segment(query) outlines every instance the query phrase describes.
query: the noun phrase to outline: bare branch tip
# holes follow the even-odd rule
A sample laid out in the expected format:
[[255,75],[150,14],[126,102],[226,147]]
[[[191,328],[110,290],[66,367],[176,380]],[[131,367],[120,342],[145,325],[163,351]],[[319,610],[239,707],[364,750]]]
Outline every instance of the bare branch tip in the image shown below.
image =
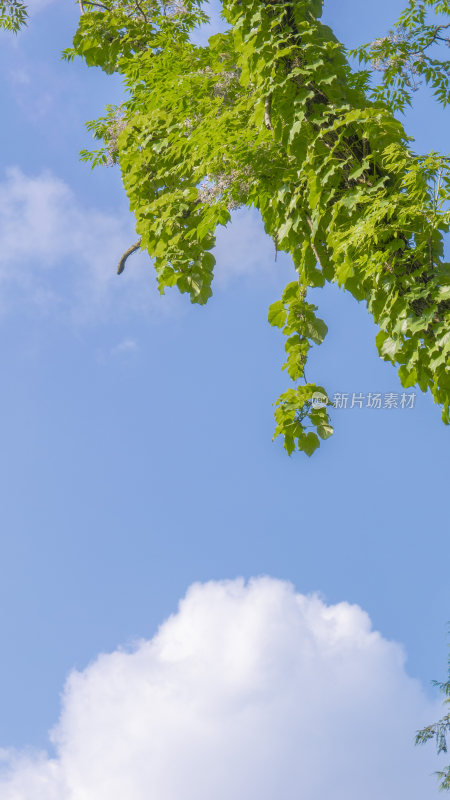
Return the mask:
[[140,248],[141,244],[141,237],[136,243],[131,246],[125,251],[120,260],[117,269],[117,276],[123,273],[127,259],[131,255]]

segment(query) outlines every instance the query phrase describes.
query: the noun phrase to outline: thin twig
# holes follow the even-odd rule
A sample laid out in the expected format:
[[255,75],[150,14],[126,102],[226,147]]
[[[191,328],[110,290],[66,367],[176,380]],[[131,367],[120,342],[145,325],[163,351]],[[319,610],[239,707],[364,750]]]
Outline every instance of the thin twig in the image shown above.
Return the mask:
[[91,6],[93,6],[101,8],[105,10],[106,11],[111,12],[111,8],[107,6],[100,2],[97,2],[93,0],[84,0],[84,2]]
[[145,13],[142,9],[138,0],[134,0],[135,2],[136,7],[143,17],[145,22],[148,23],[148,19]]
[[267,129],[272,131],[273,129],[271,118],[272,95],[270,95],[265,99],[264,114],[264,119],[265,125]]
[[129,256],[133,254],[137,250],[141,247],[141,237],[136,243],[131,246],[125,251],[120,260],[117,269],[117,274],[119,275],[123,272],[125,268],[125,264]]
[[83,0],[78,0],[80,9],[80,13],[83,14],[85,13],[85,10],[83,4]]

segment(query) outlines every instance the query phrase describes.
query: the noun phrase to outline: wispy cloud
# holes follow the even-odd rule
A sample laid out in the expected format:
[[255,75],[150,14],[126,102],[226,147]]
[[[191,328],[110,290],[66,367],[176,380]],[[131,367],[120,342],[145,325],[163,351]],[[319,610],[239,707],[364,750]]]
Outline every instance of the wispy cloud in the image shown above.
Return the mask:
[[115,268],[121,253],[136,239],[130,214],[105,213],[79,200],[67,184],[49,172],[44,172],[36,176],[27,176],[19,168],[10,168],[0,186],[0,311],[7,312],[18,305],[31,307],[41,312],[59,314],[73,321],[101,321],[114,312],[115,316],[131,312],[148,312],[149,308],[157,308],[163,314],[173,305],[173,298],[162,302],[157,292],[150,259],[144,254],[135,255],[123,276],[117,277]]
[[134,339],[126,338],[118,344],[112,348],[111,353],[112,356],[118,356],[125,355],[137,352],[139,348],[137,343]]
[[30,14],[37,13],[43,10],[57,1],[55,0],[27,0],[27,4]]
[[400,797],[416,800],[438,796],[431,772],[435,765],[432,752],[413,748],[413,731],[437,712],[424,698],[419,685],[405,674],[403,650],[372,630],[369,618],[359,607],[343,603],[328,607],[316,596],[300,596],[286,583],[262,577],[247,584],[240,580],[191,586],[177,613],[165,622],[153,639],[141,642],[132,650],[102,655],[82,672],[73,672],[66,683],[60,720],[52,735],[56,756],[3,751],[3,770],[0,785],[1,800],[146,800],[150,797],[160,800],[230,800],[235,798],[332,800],[396,800]]

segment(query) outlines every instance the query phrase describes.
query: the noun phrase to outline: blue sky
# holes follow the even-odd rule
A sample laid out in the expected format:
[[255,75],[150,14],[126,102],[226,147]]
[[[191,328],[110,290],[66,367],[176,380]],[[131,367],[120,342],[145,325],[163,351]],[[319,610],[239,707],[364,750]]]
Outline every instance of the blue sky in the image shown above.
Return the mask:
[[[216,293],[206,308],[191,307],[186,297],[158,295],[149,259],[135,255],[119,279],[114,264],[135,235],[117,169],[90,169],[79,161],[79,150],[91,145],[83,124],[121,97],[120,82],[80,63],[62,63],[59,52],[69,44],[78,19],[75,3],[35,0],[29,28],[14,39],[1,35],[2,149],[0,208],[1,521],[0,560],[0,618],[2,650],[0,665],[0,748],[48,747],[48,732],[58,719],[64,682],[73,669],[82,671],[101,654],[152,636],[193,583],[266,575],[293,584],[300,595],[318,592],[327,607],[344,602],[361,607],[384,639],[404,646],[407,675],[421,683],[416,722],[410,718],[407,736],[428,719],[418,718],[435,703],[429,680],[446,675],[446,625],[449,617],[448,550],[448,434],[430,397],[419,394],[413,410],[346,409],[334,411],[335,434],[310,460],[301,455],[288,458],[279,442],[273,443],[273,401],[290,383],[282,370],[283,338],[267,324],[267,306],[277,298],[293,271],[286,257],[277,260],[256,215],[241,210],[218,236]],[[312,356],[307,376],[335,392],[402,392],[394,368],[377,358],[374,327],[363,306],[332,286],[311,294],[330,330],[325,342]],[[390,26],[403,3],[344,0],[326,3],[325,20],[349,47],[378,36]],[[447,117],[422,90],[404,122],[419,151],[445,150],[448,133]],[[434,762],[414,752],[432,796]]]

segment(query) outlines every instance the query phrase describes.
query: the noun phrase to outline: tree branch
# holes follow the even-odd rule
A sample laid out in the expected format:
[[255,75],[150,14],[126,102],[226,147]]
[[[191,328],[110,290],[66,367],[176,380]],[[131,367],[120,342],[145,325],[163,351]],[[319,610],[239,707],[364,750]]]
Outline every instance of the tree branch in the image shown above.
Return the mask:
[[112,9],[109,7],[100,2],[97,2],[93,0],[82,0],[82,2],[84,2],[91,6],[93,6],[104,9],[106,11],[111,12]]
[[119,275],[123,272],[125,268],[125,264],[129,256],[139,249],[141,245],[141,237],[136,243],[131,246],[125,251],[120,260],[117,269],[117,274]]
[[136,7],[143,17],[145,22],[148,23],[148,19],[139,2],[137,1],[139,0],[134,0],[135,2]]

